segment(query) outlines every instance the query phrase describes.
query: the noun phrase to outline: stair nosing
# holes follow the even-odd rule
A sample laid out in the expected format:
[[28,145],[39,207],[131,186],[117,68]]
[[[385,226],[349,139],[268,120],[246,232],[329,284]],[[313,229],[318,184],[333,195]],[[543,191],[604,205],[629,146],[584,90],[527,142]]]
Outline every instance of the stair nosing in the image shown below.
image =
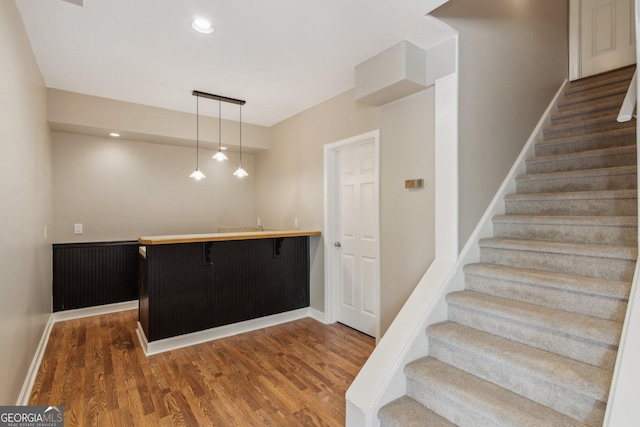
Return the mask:
[[[503,413],[502,408],[508,407],[510,411],[525,415],[528,422],[525,426],[537,427],[541,421],[549,422],[551,417],[562,420],[562,425],[585,426],[576,420],[497,385],[440,361],[430,356],[426,356],[410,363],[405,368],[405,372],[417,382],[423,384],[428,380],[427,384],[437,384],[443,389],[443,393],[449,400],[453,400],[458,404],[466,406],[470,403],[474,406],[483,408],[482,412],[490,418],[496,419]],[[446,378],[458,377],[464,379],[464,385],[450,382],[439,376],[435,377],[427,373],[428,378],[424,377],[424,369],[420,369],[426,366],[434,365],[438,372],[446,374]]]
[[616,199],[637,199],[637,189],[614,189],[612,190],[578,191],[556,192],[543,192],[521,193],[514,193],[506,194],[504,198],[505,201],[517,201],[540,200],[564,200],[568,199],[579,200]]
[[516,177],[516,182],[521,182],[545,180],[569,179],[601,176],[632,175],[637,173],[637,165],[629,165],[627,166],[618,166],[601,168],[583,169],[550,172],[530,173]]
[[635,134],[635,127],[624,127],[622,128],[595,132],[585,135],[579,135],[565,136],[554,138],[546,138],[535,143],[535,147],[545,148],[551,145],[558,145],[589,141],[607,138],[610,137],[633,135]]
[[556,132],[563,131],[575,128],[582,128],[591,126],[592,127],[605,124],[609,124],[614,126],[618,126],[621,128],[625,126],[632,126],[629,124],[624,125],[616,120],[618,115],[613,108],[611,113],[585,119],[573,122],[558,123],[545,126],[543,130],[545,132]]
[[478,243],[481,248],[487,248],[511,250],[521,250],[531,252],[550,253],[555,254],[620,259],[634,261],[637,259],[637,247],[632,246],[599,244],[587,243],[575,243],[548,241],[521,239],[515,239],[490,237],[480,239]]
[[591,342],[617,347],[622,327],[620,322],[565,311],[559,309],[541,306],[521,301],[470,291],[458,291],[450,293],[446,296],[447,303],[464,307],[502,318],[539,328],[556,332]]
[[555,162],[569,160],[574,160],[596,158],[618,155],[629,154],[636,154],[636,145],[623,145],[625,146],[620,146],[573,152],[555,154],[535,156],[526,159],[526,164],[529,165],[551,162]]
[[[448,343],[459,348],[463,348],[473,354],[505,366],[510,365],[514,370],[524,372],[532,377],[548,382],[553,382],[552,378],[556,379],[555,383],[564,388],[602,402],[606,402],[611,371],[592,365],[555,354],[551,352],[534,347],[450,321],[446,321],[430,326],[427,330],[428,336]],[[559,364],[562,369],[549,369],[550,364]],[[466,334],[466,338],[451,335],[456,332]],[[573,377],[571,373],[577,373],[579,378]]]
[[516,282],[525,285],[551,288],[588,295],[621,300],[627,302],[630,291],[630,284],[626,281],[596,278],[584,276],[518,267],[478,262],[464,265],[464,273],[473,276]]
[[492,219],[493,224],[515,224],[538,225],[573,225],[589,227],[593,227],[597,226],[604,227],[637,227],[637,216],[625,216],[601,215],[597,216],[585,215],[580,216],[570,215],[542,215],[520,214],[504,214],[502,215],[495,215]]

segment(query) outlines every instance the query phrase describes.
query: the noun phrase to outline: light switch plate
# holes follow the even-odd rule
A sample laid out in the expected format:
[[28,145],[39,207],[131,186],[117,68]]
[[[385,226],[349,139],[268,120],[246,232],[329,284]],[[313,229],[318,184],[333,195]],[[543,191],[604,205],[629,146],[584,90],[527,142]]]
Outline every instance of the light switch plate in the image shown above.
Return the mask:
[[83,234],[83,224],[81,223],[78,223],[74,224],[74,234]]
[[405,183],[405,188],[411,189],[422,188],[424,187],[424,180],[422,179],[413,179],[411,180],[406,180]]

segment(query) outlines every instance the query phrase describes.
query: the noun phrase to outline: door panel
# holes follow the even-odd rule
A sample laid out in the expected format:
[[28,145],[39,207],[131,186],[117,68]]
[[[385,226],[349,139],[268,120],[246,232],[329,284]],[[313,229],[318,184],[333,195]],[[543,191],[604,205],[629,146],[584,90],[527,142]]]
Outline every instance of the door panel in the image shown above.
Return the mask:
[[586,77],[635,63],[635,34],[633,22],[634,10],[634,0],[583,0],[581,4],[581,76]]
[[341,149],[337,153],[337,183],[340,202],[338,224],[338,233],[340,245],[335,248],[340,251],[339,262],[340,275],[339,288],[338,321],[370,335],[375,335],[377,322],[379,285],[378,270],[378,225],[377,221],[378,199],[376,178],[377,169],[374,143],[369,143]]

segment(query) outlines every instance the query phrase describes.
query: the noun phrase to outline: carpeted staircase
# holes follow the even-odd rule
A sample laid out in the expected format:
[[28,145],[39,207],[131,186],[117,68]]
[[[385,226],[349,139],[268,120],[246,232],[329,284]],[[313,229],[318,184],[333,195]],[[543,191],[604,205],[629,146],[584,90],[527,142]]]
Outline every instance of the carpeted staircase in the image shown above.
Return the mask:
[[637,196],[635,119],[627,123],[616,123],[616,117],[634,71],[633,66],[619,70],[570,83],[559,100],[543,139],[535,145],[535,157],[527,159],[527,174],[516,179],[516,193],[504,197],[506,215],[494,217],[494,237],[480,240],[480,262],[465,266],[465,290],[448,294],[448,321],[427,328],[430,355],[406,365],[407,395],[381,408],[378,415],[383,427],[404,426],[602,426],[620,335],[637,254]]

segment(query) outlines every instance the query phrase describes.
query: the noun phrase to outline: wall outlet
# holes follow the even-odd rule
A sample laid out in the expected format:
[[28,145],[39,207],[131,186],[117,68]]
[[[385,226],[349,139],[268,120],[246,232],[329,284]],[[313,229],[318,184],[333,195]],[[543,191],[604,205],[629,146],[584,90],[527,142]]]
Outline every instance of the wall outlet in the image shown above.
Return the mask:
[[83,224],[81,223],[78,223],[74,224],[74,234],[83,234]]

